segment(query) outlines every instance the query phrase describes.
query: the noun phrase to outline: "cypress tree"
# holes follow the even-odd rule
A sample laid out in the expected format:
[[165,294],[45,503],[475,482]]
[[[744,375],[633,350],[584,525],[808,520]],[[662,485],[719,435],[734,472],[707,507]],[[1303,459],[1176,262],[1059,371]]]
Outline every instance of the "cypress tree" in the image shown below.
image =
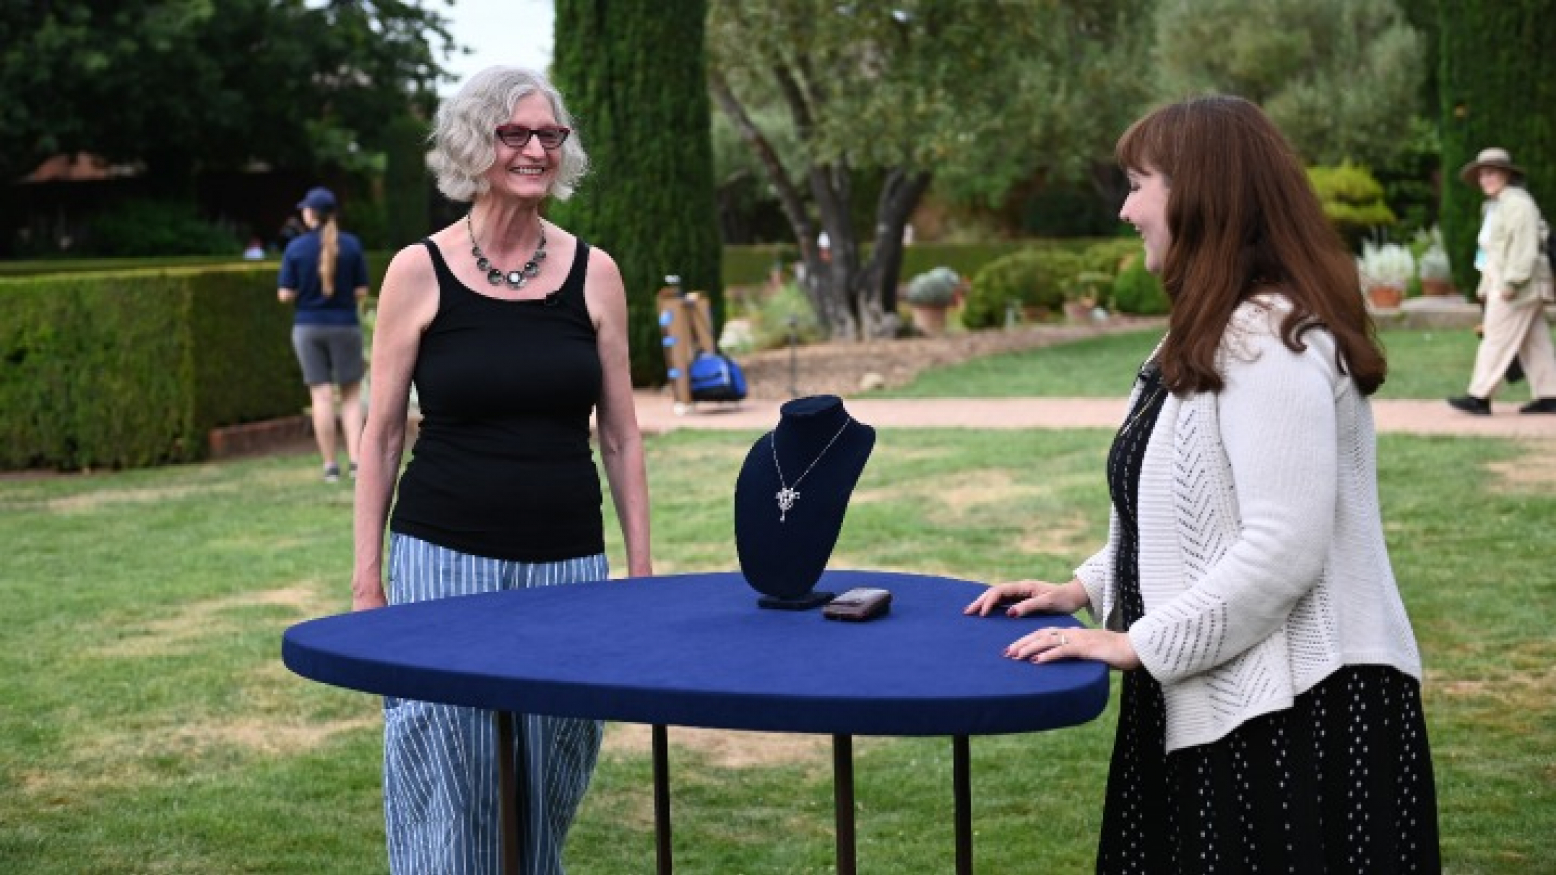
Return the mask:
[[431,189],[426,164],[426,138],[429,124],[407,112],[386,125],[384,147],[386,162],[383,178],[387,243],[388,248],[395,249],[411,244],[426,234],[430,221],[429,210]]
[[1471,295],[1478,277],[1472,265],[1483,197],[1478,188],[1458,179],[1458,170],[1485,147],[1498,146],[1509,150],[1515,163],[1526,171],[1526,186],[1548,217],[1556,217],[1556,115],[1550,111],[1556,102],[1556,0],[1439,0],[1439,75],[1444,179],[1441,218],[1458,286]]
[[560,224],[611,254],[620,268],[627,292],[633,377],[635,385],[662,384],[666,379],[655,297],[667,274],[680,275],[685,289],[705,292],[721,311],[721,245],[718,233],[704,42],[705,0],[556,0],[553,78],[564,96],[594,168],[570,201],[554,206],[553,215]]

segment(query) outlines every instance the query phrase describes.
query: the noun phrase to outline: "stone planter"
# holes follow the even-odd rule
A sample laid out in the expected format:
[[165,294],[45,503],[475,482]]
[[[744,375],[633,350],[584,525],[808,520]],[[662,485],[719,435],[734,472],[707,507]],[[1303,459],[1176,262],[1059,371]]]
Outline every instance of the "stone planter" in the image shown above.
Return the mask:
[[1453,295],[1453,288],[1450,280],[1431,279],[1421,278],[1422,296],[1435,297],[1446,297]]

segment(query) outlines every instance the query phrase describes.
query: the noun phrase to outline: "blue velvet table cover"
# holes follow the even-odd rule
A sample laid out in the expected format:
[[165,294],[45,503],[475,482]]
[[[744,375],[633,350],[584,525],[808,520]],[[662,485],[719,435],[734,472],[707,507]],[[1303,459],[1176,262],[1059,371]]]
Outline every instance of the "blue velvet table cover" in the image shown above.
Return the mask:
[[1108,672],[1102,663],[1074,659],[1040,666],[1002,656],[1004,646],[1035,628],[1078,626],[1070,616],[976,618],[960,612],[984,587],[966,580],[878,571],[831,571],[816,588],[839,593],[857,586],[884,587],[894,594],[889,615],[863,623],[824,620],[819,611],[763,610],[740,573],[726,572],[620,580],[450,598],[304,621],[283,636],[282,659],[291,670],[307,678],[365,692],[490,709],[646,723],[762,731],[880,735],[972,735],[1035,731],[1083,723],[1102,713],[1108,697]]

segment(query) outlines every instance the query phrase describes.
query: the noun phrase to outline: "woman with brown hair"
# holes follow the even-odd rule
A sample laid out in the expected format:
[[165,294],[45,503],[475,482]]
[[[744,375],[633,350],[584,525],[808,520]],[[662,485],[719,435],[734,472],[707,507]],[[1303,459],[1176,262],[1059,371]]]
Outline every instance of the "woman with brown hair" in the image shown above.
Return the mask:
[[1062,585],[1030,580],[998,584],[965,609],[984,616],[1006,601],[1011,614],[1089,610],[1100,628],[1034,633],[1011,643],[1007,656],[1039,663],[1071,658],[1098,659],[1123,672],[1121,705],[1097,857],[1098,872],[1431,872],[1439,869],[1434,781],[1420,697],[1421,660],[1388,557],[1377,494],[1374,427],[1368,398],[1384,380],[1387,366],[1359,292],[1353,261],[1327,222],[1296,155],[1258,107],[1235,97],[1210,96],[1170,105],[1146,115],[1123,134],[1115,153],[1131,184],[1120,215],[1143,236],[1145,266],[1159,275],[1172,302],[1168,333],[1142,368],[1106,466],[1113,507],[1107,543]]

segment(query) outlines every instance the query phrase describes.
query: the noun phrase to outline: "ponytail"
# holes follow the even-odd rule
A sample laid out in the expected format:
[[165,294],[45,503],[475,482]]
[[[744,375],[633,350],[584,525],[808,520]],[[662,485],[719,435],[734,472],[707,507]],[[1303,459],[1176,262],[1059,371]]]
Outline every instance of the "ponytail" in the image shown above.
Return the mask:
[[339,247],[338,240],[338,226],[333,211],[321,215],[322,225],[320,230],[321,250],[318,265],[323,294],[327,298],[333,297],[335,290],[336,265]]

